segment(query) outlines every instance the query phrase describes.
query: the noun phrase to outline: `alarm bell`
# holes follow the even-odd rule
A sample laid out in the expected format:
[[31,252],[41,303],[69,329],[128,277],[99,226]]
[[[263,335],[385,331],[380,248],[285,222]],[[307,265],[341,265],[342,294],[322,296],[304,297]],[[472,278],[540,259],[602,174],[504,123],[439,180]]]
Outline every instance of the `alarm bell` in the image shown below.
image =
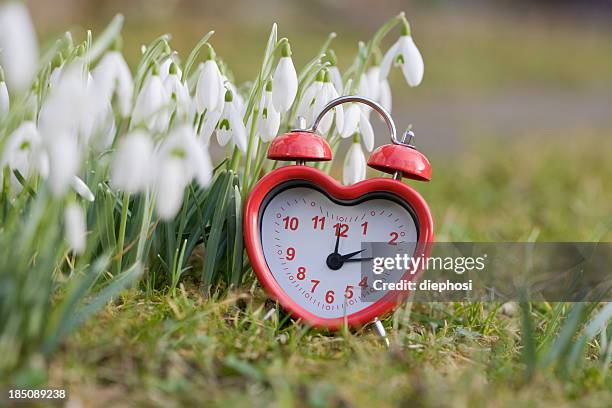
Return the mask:
[[[300,164],[309,161],[329,161],[332,157],[332,151],[326,140],[315,132],[324,115],[338,105],[353,102],[365,104],[379,113],[387,125],[392,143],[378,147],[371,155],[367,164],[373,169],[392,174],[394,179],[399,180],[403,177],[421,181],[429,181],[431,177],[431,166],[426,156],[419,152],[411,143],[414,134],[410,131],[406,132],[403,140],[398,140],[396,128],[392,118],[385,108],[378,103],[368,98],[357,96],[342,96],[331,101],[323,108],[316,118],[311,128],[307,130],[304,118],[298,117],[299,129],[293,130],[277,137],[272,142],[268,151],[268,158],[273,160],[296,161]],[[408,141],[404,140],[408,136],[410,137]]]

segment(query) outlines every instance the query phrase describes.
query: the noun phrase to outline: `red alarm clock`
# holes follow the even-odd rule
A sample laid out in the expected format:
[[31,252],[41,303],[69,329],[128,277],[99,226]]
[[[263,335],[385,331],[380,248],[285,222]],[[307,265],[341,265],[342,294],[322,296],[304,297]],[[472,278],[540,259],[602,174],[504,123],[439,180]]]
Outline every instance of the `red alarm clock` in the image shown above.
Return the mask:
[[[408,143],[398,140],[394,123],[384,108],[370,99],[354,96],[346,96],[335,99],[325,106],[310,129],[294,130],[275,138],[270,145],[267,158],[274,160],[297,162],[272,171],[257,183],[248,198],[245,209],[244,222],[245,245],[254,271],[265,289],[291,314],[313,326],[335,330],[345,324],[351,327],[359,327],[393,310],[407,293],[388,293],[375,301],[369,301],[359,295],[371,284],[361,274],[362,263],[372,261],[372,257],[363,257],[362,242],[379,242],[391,245],[402,243],[414,243],[414,256],[426,256],[434,237],[432,215],[424,199],[412,188],[401,181],[402,177],[423,181],[431,180],[431,168],[428,159]],[[316,134],[317,127],[323,116],[337,105],[350,102],[364,103],[382,115],[389,129],[392,143],[377,148],[370,156],[368,164],[371,168],[392,174],[392,178],[378,177],[365,180],[345,187],[319,169],[306,165],[307,162],[332,160],[332,151],[324,138]],[[407,271],[402,279],[413,279],[420,271]]]

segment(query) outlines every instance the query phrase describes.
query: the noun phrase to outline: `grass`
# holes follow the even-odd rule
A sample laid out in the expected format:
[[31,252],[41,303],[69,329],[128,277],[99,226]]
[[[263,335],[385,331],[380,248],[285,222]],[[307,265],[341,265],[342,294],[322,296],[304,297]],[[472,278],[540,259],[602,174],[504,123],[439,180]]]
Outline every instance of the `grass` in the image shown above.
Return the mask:
[[[49,384],[67,388],[72,398],[104,405],[116,403],[167,406],[187,404],[213,406],[346,406],[531,406],[558,405],[609,406],[612,401],[612,381],[597,358],[598,340],[588,342],[581,368],[536,366],[531,378],[525,360],[520,311],[503,313],[499,304],[408,304],[384,321],[391,336],[391,348],[387,350],[368,326],[354,333],[327,333],[310,329],[287,319],[250,276],[246,281],[251,283],[226,295],[222,291],[211,298],[204,298],[188,274],[174,295],[128,290],[66,341],[63,347],[50,361]],[[515,142],[493,148],[485,145],[452,159],[433,159],[435,174],[430,185],[417,184],[431,205],[437,224],[438,240],[522,240],[536,236],[541,240],[610,240],[612,190],[607,183],[612,177],[610,144],[601,144],[596,140],[583,139],[578,142],[551,140]],[[536,353],[543,351],[546,341],[558,339],[559,330],[572,306],[538,303],[527,310],[533,324]]]

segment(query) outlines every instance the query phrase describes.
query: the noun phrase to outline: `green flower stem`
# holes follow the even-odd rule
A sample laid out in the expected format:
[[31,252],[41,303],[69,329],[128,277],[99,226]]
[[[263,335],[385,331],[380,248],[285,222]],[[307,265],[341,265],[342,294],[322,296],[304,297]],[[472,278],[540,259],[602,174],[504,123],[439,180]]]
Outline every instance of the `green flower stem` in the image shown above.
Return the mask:
[[253,111],[250,130],[249,131],[249,137],[246,155],[246,159],[243,176],[242,183],[242,194],[244,200],[247,192],[247,184],[250,173],[253,144],[256,138],[256,134],[257,122],[259,118],[258,112],[258,108],[256,106]]
[[355,61],[347,73],[354,72],[354,78],[352,92],[358,89],[360,80],[375,49],[379,47],[381,40],[397,25],[402,23],[404,28],[408,24],[404,12],[401,12],[381,27],[367,44],[364,51],[359,53]]
[[[255,165],[254,170],[251,174],[251,179],[250,177],[249,183],[247,187],[247,194],[251,190],[255,183],[258,179],[258,176],[261,170],[261,168],[267,156],[266,153],[268,148],[266,148],[262,155],[262,148],[264,144],[261,139],[258,139],[258,143],[256,153],[256,161]],[[265,146],[267,147],[267,142]]]
[[130,193],[124,193],[123,195],[121,216],[119,230],[119,234],[117,246],[118,256],[117,254],[116,272],[119,273],[122,271],[122,265],[123,255],[125,240],[127,221],[127,216],[129,208]]

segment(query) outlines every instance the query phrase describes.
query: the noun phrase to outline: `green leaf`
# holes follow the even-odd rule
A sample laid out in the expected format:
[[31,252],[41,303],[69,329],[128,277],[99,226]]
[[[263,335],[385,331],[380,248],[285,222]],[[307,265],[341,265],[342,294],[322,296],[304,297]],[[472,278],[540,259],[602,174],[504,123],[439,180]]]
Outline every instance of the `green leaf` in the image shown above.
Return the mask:
[[182,74],[182,81],[185,81],[191,71],[192,67],[196,60],[203,46],[208,43],[208,41],[214,33],[211,29],[206,35],[201,38],[197,44],[192,50],[187,59],[184,66]]
[[206,242],[204,264],[202,274],[202,284],[205,289],[209,288],[213,279],[217,262],[217,256],[219,252],[219,248],[223,231],[223,225],[225,221],[225,216],[226,208],[233,181],[233,172],[229,171],[227,177],[218,201],[215,204],[216,206],[212,220],[211,230],[208,238]]
[[105,51],[110,47],[120,32],[123,26],[124,18],[122,14],[117,14],[109,24],[105,30],[91,46],[85,56],[85,60],[90,63],[95,61]]

